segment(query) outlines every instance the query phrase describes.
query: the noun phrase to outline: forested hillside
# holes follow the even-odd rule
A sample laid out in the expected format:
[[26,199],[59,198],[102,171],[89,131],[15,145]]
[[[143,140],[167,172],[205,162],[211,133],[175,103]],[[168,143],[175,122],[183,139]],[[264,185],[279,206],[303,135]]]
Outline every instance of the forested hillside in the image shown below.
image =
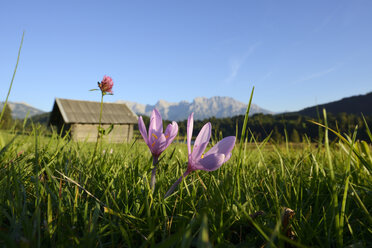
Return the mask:
[[337,101],[331,102],[324,104],[319,104],[319,105],[303,109],[295,113],[306,116],[317,117],[318,111],[324,108],[326,109],[328,113],[337,114],[342,113],[353,114],[358,115],[362,113],[365,115],[372,115],[372,92],[366,94],[348,97]]
[[[290,142],[300,142],[306,137],[315,143],[319,138],[319,134],[322,135],[322,129],[319,129],[319,126],[310,122],[312,120],[318,122],[323,123],[323,119],[313,118],[295,114],[271,115],[257,114],[248,118],[248,128],[251,134],[253,134],[257,141],[261,141],[269,135],[277,142],[284,142],[286,136]],[[358,115],[342,113],[336,115],[329,113],[328,115],[327,113],[328,123],[330,127],[343,133],[351,134],[357,126],[358,128],[358,132],[357,139],[369,140],[366,130],[366,126],[362,115]],[[236,130],[241,130],[242,126],[243,126],[244,116],[241,115],[230,118],[210,118],[200,121],[194,121],[194,134],[195,136],[206,122],[211,122],[212,126],[212,133],[215,137],[224,136],[236,135]],[[179,135],[184,136],[186,135],[187,120],[178,122],[179,128]],[[364,117],[369,127],[372,127],[372,115],[364,116]],[[145,122],[148,123],[149,119],[148,117],[144,117]],[[337,138],[330,133],[330,137]],[[171,122],[165,121],[166,125]],[[240,137],[240,133],[238,133],[238,137]]]
[[[310,122],[310,120],[323,123],[323,119],[322,114],[320,119],[293,113],[294,114],[280,114],[276,115],[266,114],[257,114],[249,117],[248,122],[248,127],[250,131],[258,141],[262,141],[266,137],[271,134],[273,139],[278,142],[285,141],[286,136],[290,142],[299,142],[303,140],[305,136],[314,141],[319,139],[320,130],[318,126]],[[334,129],[338,130],[343,133],[351,134],[357,126],[359,130],[357,138],[359,139],[368,140],[368,136],[366,132],[366,127],[362,114],[348,114],[343,112],[337,114],[327,113],[329,126]],[[242,114],[231,118],[216,118],[214,117],[202,120],[196,120],[194,123],[194,130],[200,130],[206,122],[211,122],[212,126],[212,133],[215,137],[224,136],[236,135],[236,129],[240,130],[243,125],[244,117]],[[48,121],[49,113],[34,116],[26,123],[39,123],[46,126]],[[186,130],[187,120],[177,122],[179,126],[179,136],[186,136]],[[372,115],[368,115],[364,117],[369,127],[372,128]],[[149,117],[142,116],[147,126],[149,122]],[[18,124],[20,127],[23,121],[19,121]],[[167,120],[163,122],[167,124],[171,122]],[[198,131],[194,131],[195,136]],[[237,136],[240,137],[240,132]]]

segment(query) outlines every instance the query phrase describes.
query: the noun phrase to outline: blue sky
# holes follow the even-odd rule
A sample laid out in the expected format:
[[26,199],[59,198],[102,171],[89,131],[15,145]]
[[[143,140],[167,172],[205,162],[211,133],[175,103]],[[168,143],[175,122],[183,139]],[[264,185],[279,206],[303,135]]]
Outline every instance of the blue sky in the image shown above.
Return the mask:
[[196,97],[229,96],[248,104],[251,88],[255,85],[254,103],[269,110],[277,112],[298,110],[313,105],[372,91],[372,0],[335,1],[224,1],[220,0],[210,1],[140,1],[33,1],[1,0],[0,5],[0,100],[5,99],[16,61],[18,50],[23,30],[25,35],[19,66],[9,101],[26,102],[45,111],[50,111],[55,97],[88,100],[100,100],[99,92],[90,92],[106,74],[114,79],[114,95],[105,97],[105,101],[127,100],[147,104],[154,104],[161,99],[172,102],[184,100],[191,101]]

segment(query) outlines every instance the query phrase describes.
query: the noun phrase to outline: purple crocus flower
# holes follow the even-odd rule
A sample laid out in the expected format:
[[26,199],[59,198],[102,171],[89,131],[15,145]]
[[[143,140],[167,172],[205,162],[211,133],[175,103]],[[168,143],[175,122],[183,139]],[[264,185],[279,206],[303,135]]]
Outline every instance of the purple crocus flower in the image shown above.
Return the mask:
[[216,170],[222,166],[222,164],[229,160],[231,156],[231,152],[235,144],[236,136],[230,136],[225,138],[220,141],[207,152],[203,154],[209,142],[211,134],[211,123],[205,124],[199,133],[194,143],[194,147],[191,152],[191,142],[193,127],[193,114],[192,112],[188,118],[187,129],[188,162],[187,170],[171,187],[166,194],[165,197],[166,198],[170,195],[181,181],[185,177],[193,171],[197,170],[212,171]]
[[158,162],[158,159],[160,155],[172,142],[176,136],[178,132],[178,127],[177,123],[173,121],[172,123],[168,125],[164,133],[163,134],[163,129],[162,118],[158,110],[154,109],[150,117],[149,132],[147,132],[142,116],[140,116],[138,122],[139,130],[142,136],[150,150],[152,154],[153,158],[153,163],[154,167],[152,171],[151,184],[151,188],[154,189],[155,183],[156,166]]

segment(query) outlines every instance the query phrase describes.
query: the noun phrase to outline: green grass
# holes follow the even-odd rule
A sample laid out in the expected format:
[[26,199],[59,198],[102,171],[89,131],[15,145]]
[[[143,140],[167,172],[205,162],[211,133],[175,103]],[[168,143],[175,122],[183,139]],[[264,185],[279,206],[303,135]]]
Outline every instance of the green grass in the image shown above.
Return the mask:
[[[172,184],[183,174],[187,166],[187,149],[185,144],[172,144],[160,157],[155,190],[150,189],[152,158],[145,144],[140,140],[118,145],[104,143],[95,150],[95,143],[76,143],[55,133],[50,134],[45,128],[34,126],[31,132],[0,131],[0,246],[7,247],[222,247],[372,247],[372,155],[370,146],[372,135],[366,124],[369,141],[356,140],[357,130],[348,136],[327,128],[326,113],[324,112],[325,125],[319,124],[319,132],[324,132],[324,140],[315,145],[309,142],[294,145],[287,142],[280,145],[271,142],[270,137],[257,144],[254,137],[245,129],[249,126],[248,107],[242,130],[240,142],[234,149],[232,158],[218,170],[212,173],[194,172],[180,183],[176,191],[165,200],[164,195]],[[284,231],[283,211],[287,207],[295,212]],[[22,46],[23,36],[17,60],[7,97],[11,90]],[[337,135],[338,140],[331,142],[328,138],[329,131]]]
[[[91,163],[94,144],[77,143],[61,138],[57,133],[47,138],[37,127],[30,134],[22,135],[0,132],[2,143],[0,150],[0,245],[10,247],[69,247],[74,246],[93,247],[258,247],[264,244],[280,248],[287,242],[299,247],[364,247],[372,245],[372,183],[371,172],[372,156],[369,146],[350,137],[333,142],[326,141],[323,147],[305,142],[300,146],[255,143],[254,139],[235,148],[231,159],[218,170],[211,173],[200,171],[192,174],[184,180],[170,197],[164,200],[164,194],[186,169],[187,149],[184,144],[172,144],[160,158],[156,187],[153,193],[149,186],[152,162],[147,146],[141,141],[117,145],[104,143],[98,151],[99,156]],[[289,240],[282,231],[282,212],[284,207],[294,210],[295,214],[290,223],[297,240]]]

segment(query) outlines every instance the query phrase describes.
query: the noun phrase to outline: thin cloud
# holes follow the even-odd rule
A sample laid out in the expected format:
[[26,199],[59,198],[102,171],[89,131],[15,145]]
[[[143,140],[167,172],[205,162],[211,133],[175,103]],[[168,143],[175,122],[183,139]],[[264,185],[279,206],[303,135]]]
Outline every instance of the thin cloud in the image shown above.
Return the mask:
[[335,14],[333,13],[329,15],[324,19],[323,20],[320,25],[317,26],[314,30],[315,33],[320,31],[326,27],[334,17]]
[[317,27],[313,30],[315,33],[320,31],[324,29],[335,17],[338,12],[339,12],[342,7],[343,9],[343,4],[340,4],[330,12],[329,15],[327,15]]
[[296,84],[311,80],[317,78],[319,78],[328,74],[336,70],[340,66],[336,65],[327,69],[317,72],[311,74],[303,77],[298,80],[292,83],[295,84]]
[[262,82],[271,77],[271,76],[273,72],[271,71],[270,71],[267,73],[257,81],[257,83]]
[[241,56],[230,59],[229,63],[230,71],[229,75],[225,80],[225,82],[229,84],[232,83],[238,74],[241,67],[245,62],[250,55],[255,51],[260,44],[261,43],[255,43],[249,47],[248,51],[246,52]]
[[228,77],[226,78],[225,82],[227,83],[231,83],[236,77],[240,68],[244,61],[236,59],[234,60],[232,60],[229,62],[230,66],[230,73]]

